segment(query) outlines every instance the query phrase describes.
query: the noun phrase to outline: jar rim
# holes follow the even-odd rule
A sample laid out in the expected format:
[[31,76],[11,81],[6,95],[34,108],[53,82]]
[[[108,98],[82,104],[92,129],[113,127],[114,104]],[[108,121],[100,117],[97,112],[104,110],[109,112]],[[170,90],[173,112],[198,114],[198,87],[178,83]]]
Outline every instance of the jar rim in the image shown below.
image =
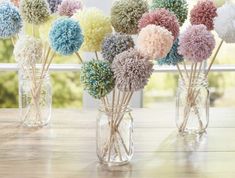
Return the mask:
[[101,104],[98,109],[100,112],[104,112],[105,113],[110,112],[114,112],[112,110],[114,110],[116,112],[128,112],[126,113],[131,112],[132,112],[132,109],[128,106],[123,105],[123,106],[120,107],[120,105],[114,105],[114,109],[111,107],[113,106],[106,106],[106,107],[102,104]]

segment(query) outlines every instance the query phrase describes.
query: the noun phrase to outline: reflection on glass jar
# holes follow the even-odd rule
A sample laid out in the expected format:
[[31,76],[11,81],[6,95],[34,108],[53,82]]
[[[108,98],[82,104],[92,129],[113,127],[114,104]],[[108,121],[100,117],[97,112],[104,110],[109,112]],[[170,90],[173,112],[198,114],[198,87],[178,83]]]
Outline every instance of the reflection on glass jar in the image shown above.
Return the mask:
[[185,80],[180,79],[179,81],[177,93],[176,106],[176,124],[179,130],[179,132],[186,133],[184,132],[197,133],[204,133],[209,123],[209,112],[210,102],[209,97],[210,99],[210,93],[208,87],[208,83],[207,78],[203,75],[201,75],[197,77],[192,77],[191,82],[190,80],[185,78]]
[[52,99],[50,77],[48,73],[46,73],[43,75],[41,74],[41,70],[24,70],[20,69],[19,76],[19,99],[20,115],[20,119],[23,125],[30,127],[41,127],[47,125],[49,122],[51,117]]
[[132,159],[133,153],[133,142],[132,138],[133,132],[133,119],[131,115],[131,111],[132,110],[120,107],[109,108],[101,107],[99,110],[99,114],[97,120],[97,136],[96,134],[97,140],[97,155],[101,163],[106,164],[110,166],[115,165],[123,165],[127,163]]

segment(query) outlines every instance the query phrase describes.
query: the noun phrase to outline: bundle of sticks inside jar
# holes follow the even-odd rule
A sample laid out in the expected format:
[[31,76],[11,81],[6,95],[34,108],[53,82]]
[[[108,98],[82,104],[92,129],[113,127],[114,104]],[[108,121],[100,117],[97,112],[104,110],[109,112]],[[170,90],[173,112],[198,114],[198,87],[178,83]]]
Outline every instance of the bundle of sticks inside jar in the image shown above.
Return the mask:
[[200,130],[203,130],[203,126],[197,105],[197,99],[200,93],[199,89],[197,89],[195,85],[197,85],[201,78],[206,79],[207,79],[209,72],[210,72],[213,65],[221,47],[223,43],[222,39],[209,65],[208,69],[204,70],[203,67],[203,63],[205,62],[196,62],[191,64],[191,66],[190,70],[188,70],[185,61],[183,61],[183,68],[182,70],[178,63],[176,66],[177,68],[184,85],[187,89],[186,100],[186,105],[184,109],[184,113],[182,125],[181,123],[180,127],[180,132],[184,132],[192,109],[196,115],[199,123],[199,126]]

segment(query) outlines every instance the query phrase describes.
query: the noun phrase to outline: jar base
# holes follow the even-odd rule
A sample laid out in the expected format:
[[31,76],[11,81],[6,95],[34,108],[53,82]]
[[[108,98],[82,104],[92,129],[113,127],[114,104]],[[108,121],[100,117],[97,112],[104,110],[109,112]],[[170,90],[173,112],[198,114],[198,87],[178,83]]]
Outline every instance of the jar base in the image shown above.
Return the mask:
[[199,130],[191,129],[185,129],[184,131],[180,130],[178,130],[179,133],[183,135],[189,134],[192,135],[190,134],[195,134],[200,135],[206,133],[206,129]]
[[128,161],[118,162],[108,162],[100,160],[100,162],[99,160],[100,164],[105,165],[111,167],[119,166],[123,166],[127,164],[129,164],[130,161],[126,160]]

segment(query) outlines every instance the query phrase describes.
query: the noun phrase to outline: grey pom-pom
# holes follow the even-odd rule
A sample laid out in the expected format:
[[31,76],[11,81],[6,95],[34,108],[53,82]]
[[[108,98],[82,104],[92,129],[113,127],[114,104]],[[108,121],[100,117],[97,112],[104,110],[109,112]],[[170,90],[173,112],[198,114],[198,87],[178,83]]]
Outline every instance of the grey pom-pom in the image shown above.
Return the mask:
[[114,60],[115,56],[131,48],[134,48],[134,42],[131,36],[117,33],[118,34],[112,34],[107,36],[104,40],[102,44],[102,55],[104,59],[110,61],[108,62],[112,62]]
[[148,81],[153,71],[153,64],[149,59],[149,58],[142,56],[137,50],[132,48],[116,56],[112,64],[112,70],[113,70],[117,88],[121,91],[133,92],[144,88]]

